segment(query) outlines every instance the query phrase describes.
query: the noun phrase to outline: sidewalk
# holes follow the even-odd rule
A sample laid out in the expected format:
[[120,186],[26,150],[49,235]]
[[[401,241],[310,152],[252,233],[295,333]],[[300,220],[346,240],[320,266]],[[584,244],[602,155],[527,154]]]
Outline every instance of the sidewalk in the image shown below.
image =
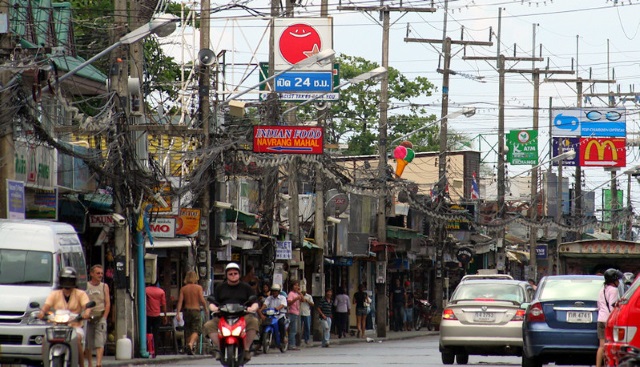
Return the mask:
[[[387,331],[387,336],[384,338],[377,338],[374,330],[367,330],[366,335],[366,339],[359,339],[354,336],[339,339],[332,333],[331,345],[344,345],[360,343],[366,343],[368,338],[369,342],[377,342],[387,340],[398,340],[407,339],[431,335],[437,335],[438,331],[429,331],[424,329],[419,331],[405,331],[401,332]],[[164,364],[173,363],[187,359],[194,359],[192,360],[214,358],[209,355],[196,355],[192,356],[181,354],[176,355],[159,355],[155,358],[136,358],[128,360],[116,360],[114,356],[105,356],[103,359],[103,366],[125,366],[155,364]],[[302,345],[301,349],[321,347],[321,342],[314,342],[308,346]],[[253,357],[259,359],[259,355]]]

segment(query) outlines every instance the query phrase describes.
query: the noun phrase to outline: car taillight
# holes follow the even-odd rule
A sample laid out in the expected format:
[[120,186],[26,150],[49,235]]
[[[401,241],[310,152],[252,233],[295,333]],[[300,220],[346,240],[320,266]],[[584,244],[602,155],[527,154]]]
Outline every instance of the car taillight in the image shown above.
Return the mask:
[[527,313],[527,321],[530,322],[545,322],[545,319],[544,312],[540,303],[535,303],[531,305],[530,306]]
[[637,328],[633,326],[613,326],[613,338],[615,342],[626,343],[630,343],[633,339],[637,330]]
[[524,309],[518,309],[513,317],[510,321],[524,321],[525,313],[526,313]]
[[442,319],[445,320],[457,320],[457,318],[455,315],[453,310],[451,309],[445,309],[442,314]]

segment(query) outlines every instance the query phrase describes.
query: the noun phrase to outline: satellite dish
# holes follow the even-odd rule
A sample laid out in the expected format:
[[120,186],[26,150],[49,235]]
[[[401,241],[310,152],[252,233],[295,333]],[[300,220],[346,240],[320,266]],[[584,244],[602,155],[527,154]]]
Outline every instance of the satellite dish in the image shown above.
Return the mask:
[[326,215],[337,216],[345,212],[348,207],[349,203],[349,195],[342,193],[338,193],[333,195],[330,194],[325,207],[325,211]]
[[198,59],[201,64],[205,66],[209,66],[213,64],[215,60],[215,55],[212,50],[206,48],[202,49],[198,52]]

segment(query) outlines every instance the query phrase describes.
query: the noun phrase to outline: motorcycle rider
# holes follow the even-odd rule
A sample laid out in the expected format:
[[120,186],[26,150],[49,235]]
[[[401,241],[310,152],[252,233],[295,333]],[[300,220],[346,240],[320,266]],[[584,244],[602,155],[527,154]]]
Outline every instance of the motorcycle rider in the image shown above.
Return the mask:
[[[214,295],[216,302],[221,306],[228,304],[244,304],[248,301],[250,297],[255,295],[253,288],[247,283],[240,281],[240,268],[237,263],[230,262],[225,269],[226,281],[215,288]],[[244,357],[245,362],[251,360],[251,353],[250,349],[258,331],[258,318],[254,315],[258,308],[258,303],[256,301],[246,309],[248,313],[244,316],[246,325],[246,336],[244,340],[244,348],[245,352]],[[217,361],[221,358],[219,345],[218,328],[219,318],[215,317],[211,320],[207,321],[204,325],[204,332],[212,341],[214,345]],[[219,307],[212,303],[208,307],[214,313],[218,312]]]
[[259,314],[263,322],[267,317],[261,312],[268,308],[273,308],[280,312],[277,314],[280,337],[280,343],[284,342],[285,335],[286,317],[287,297],[281,294],[281,286],[275,282],[271,287],[271,294],[265,300],[260,310]]
[[[83,291],[77,288],[77,275],[76,270],[72,267],[64,267],[59,276],[59,289],[52,291],[48,296],[38,316],[41,320],[51,309],[56,310],[68,310],[69,312],[81,315],[83,320],[89,319],[91,312],[91,308],[84,309],[87,304],[90,300],[87,294]],[[77,340],[78,359],[80,367],[84,367],[83,337],[84,337],[83,321],[74,321],[69,323],[69,326],[73,327]]]

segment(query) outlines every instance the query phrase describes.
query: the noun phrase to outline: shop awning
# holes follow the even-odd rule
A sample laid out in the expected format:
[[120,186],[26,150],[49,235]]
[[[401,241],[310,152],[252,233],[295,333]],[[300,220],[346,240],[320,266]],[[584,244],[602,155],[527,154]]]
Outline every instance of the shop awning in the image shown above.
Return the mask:
[[511,259],[515,258],[515,262],[516,261],[523,263],[527,263],[528,262],[530,257],[528,253],[524,251],[518,250],[506,250],[505,252],[507,256]]
[[508,260],[513,261],[520,262],[520,261],[516,255],[509,251],[505,252],[505,253]]
[[147,238],[145,245],[146,249],[171,248],[182,248],[191,246],[191,240],[187,238],[154,238],[154,245],[151,244]]
[[247,227],[252,227],[256,222],[257,218],[257,214],[249,213],[234,209],[226,209],[226,222],[235,222],[240,221],[245,223]]
[[318,249],[322,250],[322,247],[319,246],[312,242],[305,240],[303,240],[303,248],[310,249]]
[[423,237],[424,236],[417,231],[412,229],[401,227],[391,226],[387,226],[387,230],[386,232],[387,238],[406,239],[411,239]]

